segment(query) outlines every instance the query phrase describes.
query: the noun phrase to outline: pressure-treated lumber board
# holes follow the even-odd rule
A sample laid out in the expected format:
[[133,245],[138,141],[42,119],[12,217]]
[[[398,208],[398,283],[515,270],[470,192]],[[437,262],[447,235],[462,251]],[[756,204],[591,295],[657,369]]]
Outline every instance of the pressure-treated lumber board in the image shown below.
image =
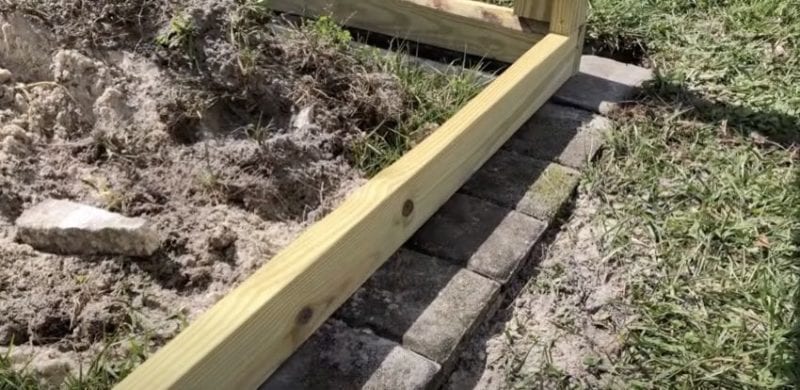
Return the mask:
[[573,36],[577,36],[575,50],[576,54],[572,65],[574,73],[578,73],[580,66],[581,57],[583,50],[588,9],[588,0],[548,0],[552,5],[552,10],[550,28],[551,33]]
[[553,0],[515,0],[514,5],[514,13],[520,17],[543,21],[549,21],[551,16],[552,4]]
[[548,32],[548,24],[516,17],[509,8],[468,0],[270,0],[267,5],[274,10],[311,17],[325,15],[330,15],[339,22],[349,26],[478,56],[512,63]]
[[552,10],[550,26],[550,32],[565,35],[571,35],[577,33],[581,27],[585,24],[587,15],[588,4],[588,0],[549,0],[552,4]]
[[325,218],[312,226],[295,241],[198,319],[123,381],[118,389],[244,389],[257,387],[305,340],[440,207],[572,74],[571,63],[574,54],[575,38],[550,33],[436,131],[394,164],[384,170],[355,192],[339,207]]

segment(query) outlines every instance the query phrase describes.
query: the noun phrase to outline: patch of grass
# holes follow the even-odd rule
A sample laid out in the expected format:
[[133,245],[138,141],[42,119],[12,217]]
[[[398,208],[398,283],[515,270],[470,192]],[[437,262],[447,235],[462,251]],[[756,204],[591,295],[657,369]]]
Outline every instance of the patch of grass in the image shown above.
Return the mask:
[[[669,81],[724,103],[774,111],[796,117],[800,112],[800,72],[796,71],[800,58],[797,47],[800,42],[800,7],[792,0],[669,1],[594,0],[588,32],[590,39],[615,36],[644,42],[649,51],[650,60]],[[771,122],[765,127],[775,127]]]
[[330,16],[323,16],[318,19],[310,21],[303,27],[321,44],[333,46],[342,50],[347,50],[352,40],[352,36],[349,31],[343,28]]
[[632,328],[620,366],[627,382],[634,386],[658,388],[679,383],[688,388],[780,387],[798,385],[798,366],[797,301],[800,272],[795,234],[799,231],[800,189],[797,182],[796,149],[791,143],[797,139],[800,109],[800,73],[795,70],[800,58],[797,39],[800,26],[800,10],[788,0],[704,2],[595,0],[590,31],[595,37],[610,36],[633,37],[646,43],[652,63],[658,67],[660,78],[648,88],[647,103],[620,119],[608,151],[590,176],[591,190],[604,199],[606,214],[612,224],[610,244],[621,260],[640,271],[631,276],[631,302],[641,316]]
[[242,76],[247,78],[254,73],[262,54],[258,47],[259,42],[263,40],[264,29],[272,18],[272,12],[267,6],[267,0],[242,0],[238,5],[230,16],[229,37],[230,42],[237,48],[237,60]]
[[685,121],[684,115],[653,102],[624,120],[611,138],[607,153],[589,175],[589,191],[602,198],[609,229],[609,251],[616,251],[616,260],[630,266],[629,300],[640,317],[632,326],[619,367],[629,385],[656,388],[682,383],[687,388],[724,388],[787,386],[795,375],[794,359],[798,356],[793,329],[800,271],[793,236],[800,224],[790,210],[800,210],[800,195],[795,181],[796,165],[792,154],[780,147],[764,148],[738,136],[721,138],[719,124]]
[[[66,390],[103,390],[110,389],[116,384],[120,382],[145,360],[150,354],[152,346],[151,332],[146,329],[140,319],[140,314],[131,310],[129,314],[130,322],[112,334],[109,334],[103,344],[103,349],[90,360],[87,366],[80,366],[77,373],[71,373],[61,385],[56,388]],[[43,388],[43,385],[27,365],[20,366],[13,363],[10,357],[12,348],[7,353],[0,356],[0,390],[34,390]],[[175,318],[181,328],[186,327],[186,322],[179,311]]]
[[34,376],[25,368],[19,369],[14,367],[10,358],[10,350],[9,353],[4,354],[0,354],[0,390],[29,390],[38,389],[38,382]]
[[[88,367],[82,367],[79,373],[69,376],[61,388],[67,390],[103,390],[111,388],[125,378],[149,356],[149,340],[118,336],[107,341],[102,351],[89,363]],[[117,356],[111,352],[122,347],[126,351],[123,357]]]
[[356,166],[369,175],[373,175],[399,158],[452,116],[485,86],[485,81],[479,76],[478,69],[466,69],[454,66],[451,71],[440,71],[417,64],[401,53],[388,54],[369,51],[367,55],[369,60],[379,63],[384,72],[395,75],[406,92],[414,98],[414,106],[409,115],[387,132],[373,131],[353,147]]
[[351,146],[352,158],[356,167],[370,176],[375,174],[398,159],[448,119],[473,97],[482,90],[486,82],[479,73],[480,66],[469,69],[453,64],[449,69],[444,70],[422,65],[409,58],[402,45],[395,52],[387,52],[363,45],[353,43],[351,33],[339,25],[330,17],[325,16],[302,25],[302,29],[318,41],[320,45],[331,46],[341,50],[351,51],[360,62],[368,63],[379,71],[395,77],[399,82],[404,92],[414,100],[408,115],[392,126],[381,126],[371,131]]
[[649,51],[649,59],[660,74],[648,88],[643,103],[619,117],[607,151],[588,176],[587,189],[602,199],[609,228],[608,251],[630,268],[630,303],[640,317],[632,326],[618,368],[623,380],[633,388],[768,388],[797,386],[800,378],[797,299],[800,288],[800,266],[796,236],[800,228],[800,184],[798,178],[796,141],[800,124],[800,82],[798,42],[800,10],[788,0],[726,1],[654,1],[596,0],[593,5],[589,35],[595,39],[639,40]]
[[177,14],[170,21],[168,29],[160,34],[155,38],[155,42],[159,45],[166,48],[174,50],[182,50],[188,53],[192,51],[192,42],[197,34],[197,30],[193,22],[189,16],[184,14]]

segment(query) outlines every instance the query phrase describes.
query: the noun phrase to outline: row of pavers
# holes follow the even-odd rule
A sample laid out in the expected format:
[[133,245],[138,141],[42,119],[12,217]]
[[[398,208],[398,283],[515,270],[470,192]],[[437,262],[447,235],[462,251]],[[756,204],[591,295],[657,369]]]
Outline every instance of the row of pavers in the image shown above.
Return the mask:
[[530,257],[531,252],[576,189],[581,173],[601,147],[604,134],[613,124],[605,116],[636,94],[637,88],[652,75],[648,70],[593,56],[584,56],[580,74],[574,77],[544,106],[381,268],[367,281],[333,317],[329,320],[263,385],[261,389],[428,389],[440,387],[457,364],[461,345],[466,343],[474,329],[497,311],[504,289]]

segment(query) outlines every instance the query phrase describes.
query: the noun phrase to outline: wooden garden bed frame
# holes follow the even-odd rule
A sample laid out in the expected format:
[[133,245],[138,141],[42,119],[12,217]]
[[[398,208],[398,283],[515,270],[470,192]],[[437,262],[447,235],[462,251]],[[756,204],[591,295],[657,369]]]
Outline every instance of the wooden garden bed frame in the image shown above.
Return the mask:
[[313,226],[172,340],[118,385],[118,389],[241,389],[258,387],[360,286],[520,128],[579,67],[588,0],[517,0],[513,9],[467,0],[269,0],[269,6],[277,11],[309,16],[330,15],[346,25],[413,41],[513,63],[514,64],[429,137],[348,197],[342,205]]

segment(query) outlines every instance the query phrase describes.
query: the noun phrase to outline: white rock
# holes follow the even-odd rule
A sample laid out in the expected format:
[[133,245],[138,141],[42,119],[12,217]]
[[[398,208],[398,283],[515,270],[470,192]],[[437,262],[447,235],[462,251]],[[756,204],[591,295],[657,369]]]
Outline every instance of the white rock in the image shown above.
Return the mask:
[[9,70],[1,68],[0,69],[0,84],[3,84],[9,82],[12,78],[12,74]]
[[313,123],[314,110],[314,106],[307,106],[299,111],[297,114],[292,117],[291,121],[291,125],[295,131],[309,132],[317,130],[319,128]]
[[39,250],[53,253],[82,255],[93,254],[116,254],[134,256],[150,256],[159,248],[161,240],[158,234],[144,218],[130,218],[93,207],[65,200],[47,200],[24,212],[17,220],[17,239]]

